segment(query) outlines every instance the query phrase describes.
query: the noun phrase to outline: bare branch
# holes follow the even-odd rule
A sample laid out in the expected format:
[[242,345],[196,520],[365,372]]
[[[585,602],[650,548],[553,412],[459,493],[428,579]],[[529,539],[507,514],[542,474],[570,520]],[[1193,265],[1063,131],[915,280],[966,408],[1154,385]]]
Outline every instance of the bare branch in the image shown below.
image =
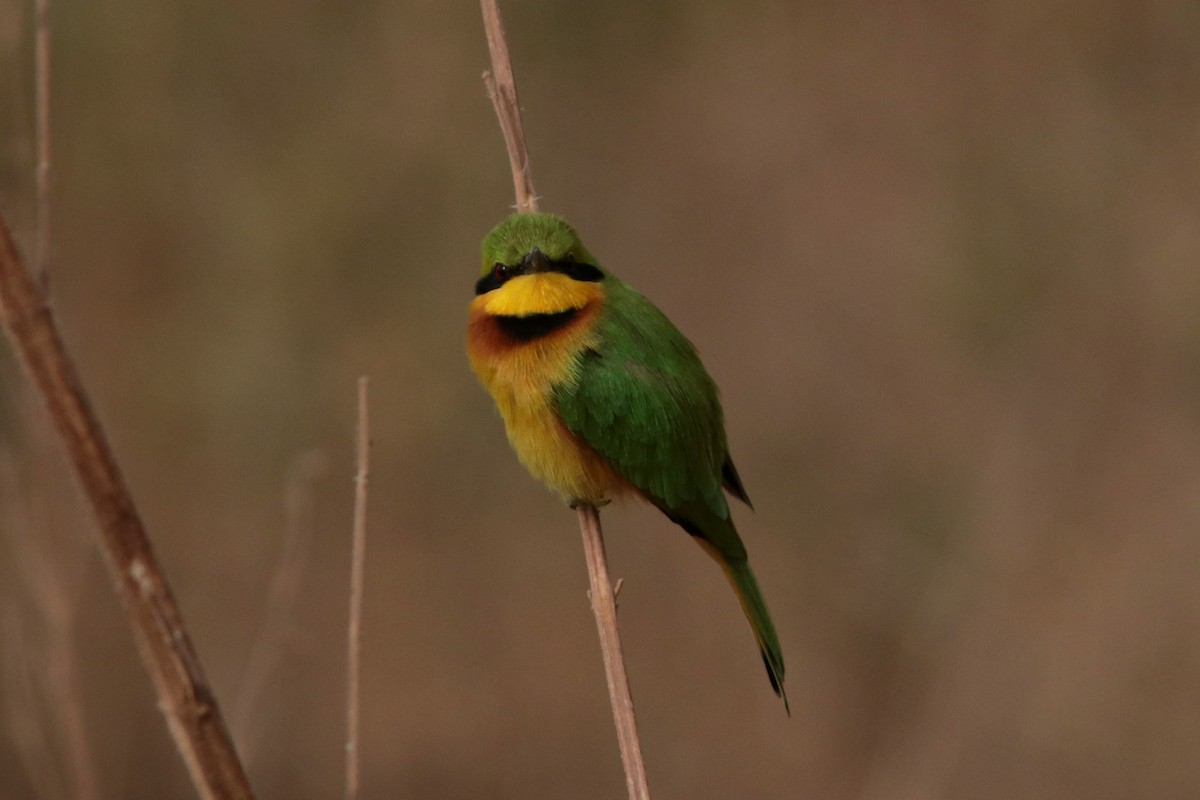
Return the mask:
[[618,629],[614,592],[609,576],[598,511],[593,505],[580,504],[577,509],[589,574],[591,602],[597,625],[621,756],[625,771],[630,800],[649,800],[649,792],[638,734],[634,707],[626,673]]
[[[592,586],[592,609],[595,615],[608,683],[608,700],[612,705],[613,720],[617,722],[617,740],[631,800],[648,800],[650,795],[634,711],[634,701],[630,696],[624,658],[620,652],[620,634],[617,627],[617,606],[608,573],[600,524],[600,513],[594,506],[579,505],[580,529],[583,536],[583,551],[588,561],[588,578]],[[512,186],[516,192],[518,212],[526,213],[538,210],[538,202],[529,173],[529,156],[521,120],[521,107],[517,100],[517,89],[497,0],[480,0],[484,13],[484,27],[487,32],[487,47],[492,56],[492,74],[484,73],[484,80],[509,151],[509,165],[512,169]]]
[[30,648],[26,646],[28,638],[14,602],[2,608],[3,613],[0,617],[0,634],[6,644],[0,657],[3,663],[2,684],[7,700],[7,728],[19,758],[36,797],[43,798],[67,797],[67,791],[52,754],[50,739],[43,718],[36,706],[34,678],[35,668],[29,662]]
[[370,448],[368,406],[368,377],[362,376],[358,384],[357,467],[352,542],[350,613],[348,626],[347,723],[345,793],[346,800],[357,800],[359,788],[359,733],[361,633],[365,562],[367,492]]
[[[31,600],[30,627],[40,629],[40,637],[30,631],[11,641],[10,648],[25,651],[27,660],[38,665],[27,677],[42,696],[47,711],[56,720],[51,729],[62,757],[57,771],[69,777],[70,795],[78,800],[94,800],[99,794],[94,761],[86,732],[82,689],[76,665],[75,624],[83,581],[83,571],[86,554],[73,535],[66,541],[63,526],[54,524],[42,489],[49,483],[43,473],[31,477],[32,499],[22,496],[15,464],[7,452],[0,451],[0,526],[7,529],[20,581]],[[43,448],[37,448],[35,470],[45,473]],[[33,398],[26,392],[24,405],[28,417]]]
[[141,520],[105,436],[66,351],[47,303],[18,253],[6,221],[0,215],[0,317],[16,351],[46,405],[98,523],[98,539],[116,589],[122,599],[144,664],[150,675],[169,728],[199,794],[205,798],[251,798],[252,792],[165,576],[161,572]]
[[[649,800],[649,793],[636,722],[619,636],[614,593],[608,572],[598,511],[594,506],[580,504],[577,508],[588,566],[592,605],[600,639],[610,697],[630,800]],[[480,0],[494,73],[484,77],[504,135],[513,176],[517,211],[536,212],[537,206],[509,52],[497,0]]]
[[517,211],[524,213],[537,211],[537,199],[533,185],[519,102],[502,19],[496,0],[481,0],[482,11],[493,69],[491,73],[484,73],[484,80],[498,118],[505,139],[515,190]]
[[249,767],[253,765],[267,717],[263,712],[264,697],[288,651],[295,634],[293,619],[301,587],[301,581],[309,561],[310,544],[314,537],[313,484],[326,472],[327,464],[322,452],[311,450],[297,457],[288,471],[284,490],[285,528],[283,547],[268,590],[258,635],[250,649],[240,686],[233,703],[230,715],[231,729],[239,744],[243,763]]
[[35,44],[35,77],[36,81],[35,98],[36,118],[35,127],[36,145],[37,245],[34,267],[34,274],[44,293],[48,281],[51,240],[51,184],[52,176],[50,110],[50,59],[51,41],[50,0],[35,0],[36,23]]

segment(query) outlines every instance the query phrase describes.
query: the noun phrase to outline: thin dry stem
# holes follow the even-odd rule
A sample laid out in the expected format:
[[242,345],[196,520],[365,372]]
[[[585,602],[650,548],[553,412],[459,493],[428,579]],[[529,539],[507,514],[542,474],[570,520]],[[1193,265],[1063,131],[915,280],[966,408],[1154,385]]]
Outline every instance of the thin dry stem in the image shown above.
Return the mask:
[[326,471],[326,459],[318,450],[300,454],[289,469],[284,490],[285,531],[283,548],[269,587],[258,636],[251,648],[241,683],[230,714],[231,728],[239,744],[243,763],[252,766],[268,714],[263,713],[264,698],[288,652],[296,632],[293,623],[295,609],[300,596],[301,580],[307,569],[310,545],[315,535],[313,485]]
[[199,794],[205,798],[251,798],[252,792],[169,586],[158,565],[143,524],[108,443],[65,348],[46,300],[18,253],[6,221],[0,215],[0,315],[12,344],[44,401],[95,516],[99,543],[124,606],[144,664],[150,675],[169,728]]
[[66,797],[67,791],[52,754],[49,735],[43,718],[36,706],[35,667],[29,663],[30,649],[25,646],[28,638],[15,603],[7,604],[0,619],[0,634],[6,644],[0,657],[3,662],[3,687],[5,691],[8,731],[35,797]]
[[582,504],[577,507],[584,549],[588,565],[591,601],[600,640],[609,692],[629,796],[633,800],[649,800],[649,792],[637,728],[634,706],[626,673],[620,640],[615,603],[615,594],[609,575],[598,511],[594,506]]
[[[64,533],[62,527],[53,523],[49,511],[35,487],[32,501],[21,495],[16,467],[6,454],[0,454],[0,506],[4,511],[0,524],[7,528],[20,581],[32,602],[28,616],[32,619],[29,629],[22,630],[21,638],[9,640],[11,648],[25,651],[27,660],[37,665],[27,677],[37,690],[54,722],[50,729],[61,753],[61,762],[56,770],[69,777],[70,796],[81,800],[91,800],[99,795],[94,763],[86,731],[84,709],[75,653],[75,623],[82,581],[84,552],[75,541],[53,543]],[[35,475],[30,483],[34,487],[46,486],[45,475]]]
[[[25,677],[26,684],[41,697],[46,714],[55,717],[49,729],[62,757],[54,770],[70,778],[71,798],[90,800],[98,795],[95,766],[84,722],[83,691],[79,684],[74,633],[85,554],[74,539],[56,542],[66,531],[52,520],[52,511],[38,489],[47,485],[41,449],[37,451],[29,492],[22,493],[16,465],[8,452],[0,450],[0,527],[8,533],[20,586],[31,601],[29,611],[30,625],[17,625],[19,611],[13,606],[13,638],[4,638],[12,650],[22,650],[23,664],[36,664]],[[42,740],[50,760],[54,760],[47,738]],[[38,769],[38,762],[25,757],[30,770]]]
[[[23,579],[35,602],[35,613],[40,619],[43,636],[37,645],[30,636],[21,644],[44,659],[36,675],[30,677],[41,685],[46,706],[53,715],[63,763],[60,768],[69,778],[71,796],[83,800],[99,797],[98,782],[90,743],[87,736],[82,691],[77,667],[75,629],[85,554],[74,538],[53,548],[51,540],[62,537],[64,526],[52,523],[46,496],[39,490],[28,503],[15,490],[15,470],[12,470],[7,507],[13,510],[37,502],[38,510],[36,525],[27,513],[25,523],[14,531],[14,546]],[[51,0],[35,0],[35,76],[36,246],[34,273],[44,295],[49,283],[52,235],[51,211],[52,177],[50,97],[51,87]],[[44,472],[48,438],[39,426],[35,435],[35,468]],[[27,417],[32,417],[35,403],[31,392],[22,392],[22,406]],[[41,488],[47,483],[40,474],[33,485]]]
[[50,0],[35,0],[36,23],[35,44],[35,111],[37,219],[37,245],[34,273],[44,292],[48,281],[51,238],[51,183],[52,175],[50,109],[50,82],[51,78],[50,59],[51,39]]
[[359,789],[359,731],[361,634],[365,563],[367,495],[370,447],[368,405],[368,377],[362,376],[358,383],[357,467],[352,542],[350,610],[348,629],[347,717],[345,800],[357,800]]
[[498,118],[505,139],[515,190],[517,211],[524,213],[537,211],[537,199],[533,185],[520,107],[502,19],[496,0],[481,0],[482,11],[493,69],[491,73],[484,72],[484,81]]
[[[649,793],[636,722],[620,641],[614,594],[607,567],[598,510],[589,504],[577,507],[588,566],[592,603],[599,635],[620,749],[630,800],[648,800]],[[504,136],[513,177],[517,211],[534,212],[537,207],[511,62],[497,0],[480,0],[494,73],[484,76]]]
[[[72,796],[78,800],[90,800],[99,797],[98,783],[87,733],[75,648],[75,608],[73,595],[67,613],[47,618],[46,663],[45,677],[49,704],[53,710],[64,749],[65,768],[71,780]],[[63,592],[69,591],[60,585],[58,591]],[[53,580],[62,580],[61,576],[54,575]]]

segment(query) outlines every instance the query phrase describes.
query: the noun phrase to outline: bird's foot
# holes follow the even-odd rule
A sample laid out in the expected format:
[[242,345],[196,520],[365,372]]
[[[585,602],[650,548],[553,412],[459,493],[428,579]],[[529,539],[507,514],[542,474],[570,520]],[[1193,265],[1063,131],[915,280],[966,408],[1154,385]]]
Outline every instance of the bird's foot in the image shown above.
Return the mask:
[[598,501],[586,500],[578,498],[573,498],[567,502],[569,506],[572,510],[576,510],[581,506],[586,506],[590,505],[595,507],[598,509],[608,505],[613,501],[609,498],[604,498]]

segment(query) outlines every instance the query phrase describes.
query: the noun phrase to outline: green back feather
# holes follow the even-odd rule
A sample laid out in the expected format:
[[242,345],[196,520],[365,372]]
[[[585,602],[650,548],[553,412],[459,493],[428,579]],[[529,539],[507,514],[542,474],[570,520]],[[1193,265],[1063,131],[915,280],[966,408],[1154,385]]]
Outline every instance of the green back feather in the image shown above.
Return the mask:
[[556,387],[555,398],[564,423],[642,491],[670,509],[700,506],[724,518],[730,513],[721,489],[720,470],[726,454],[723,417],[715,386],[690,343],[656,307],[630,287],[610,275],[603,283],[608,297],[598,324],[597,346],[579,355],[577,381]]

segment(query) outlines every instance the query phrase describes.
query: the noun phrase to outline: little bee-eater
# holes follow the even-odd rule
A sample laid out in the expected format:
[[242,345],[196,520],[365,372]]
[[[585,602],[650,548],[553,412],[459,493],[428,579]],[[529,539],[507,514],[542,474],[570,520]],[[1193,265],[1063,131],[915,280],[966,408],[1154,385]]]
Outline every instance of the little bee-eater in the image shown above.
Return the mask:
[[773,623],[731,516],[723,489],[749,505],[749,499],[729,454],[718,391],[692,345],[654,304],[599,265],[570,225],[554,214],[518,213],[497,225],[482,242],[483,271],[470,306],[468,348],[472,367],[498,406],[511,444],[528,470],[573,505],[583,503],[599,506],[619,496],[631,494],[647,500],[691,535],[723,568],[753,629],[773,690],[786,702],[783,658]]

